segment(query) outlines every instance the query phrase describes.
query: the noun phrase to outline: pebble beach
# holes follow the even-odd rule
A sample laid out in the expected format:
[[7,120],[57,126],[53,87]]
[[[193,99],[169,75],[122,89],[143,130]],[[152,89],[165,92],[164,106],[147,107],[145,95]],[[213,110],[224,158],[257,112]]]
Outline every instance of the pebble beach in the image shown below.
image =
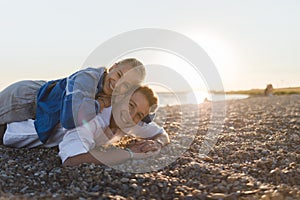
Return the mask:
[[[200,105],[170,106],[160,108],[157,119],[170,135],[171,144],[163,148],[162,152],[158,157],[145,160],[131,160],[121,165],[114,167],[89,164],[83,164],[77,167],[63,167],[58,156],[58,148],[49,149],[41,147],[32,149],[14,149],[0,145],[0,199],[134,199],[229,199],[254,200],[258,199],[267,200],[293,200],[300,199],[300,95],[283,95],[268,97],[263,96],[244,99],[226,101],[226,114],[222,122],[219,126],[220,132],[215,139],[215,142],[207,154],[201,154],[201,150],[206,139],[210,124],[214,123],[211,118],[212,102],[206,102]],[[182,117],[182,110],[188,110],[189,116]],[[140,169],[146,169],[146,171],[137,171]],[[148,170],[142,166],[150,167]],[[195,115],[196,110],[199,114]]]

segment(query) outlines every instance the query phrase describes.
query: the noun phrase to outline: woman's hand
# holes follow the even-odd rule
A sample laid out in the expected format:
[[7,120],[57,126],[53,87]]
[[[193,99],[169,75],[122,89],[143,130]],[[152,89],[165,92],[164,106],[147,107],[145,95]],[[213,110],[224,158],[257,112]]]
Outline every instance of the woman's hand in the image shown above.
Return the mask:
[[111,105],[111,96],[106,95],[101,93],[102,94],[99,94],[96,100],[99,102],[100,106],[100,112],[105,108],[110,107]]

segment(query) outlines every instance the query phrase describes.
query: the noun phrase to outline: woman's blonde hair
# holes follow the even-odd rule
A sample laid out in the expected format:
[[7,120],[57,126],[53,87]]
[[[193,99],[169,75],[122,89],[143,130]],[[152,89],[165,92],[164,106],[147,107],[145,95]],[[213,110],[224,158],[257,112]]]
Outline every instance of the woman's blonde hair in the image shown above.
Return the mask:
[[141,62],[135,58],[126,58],[128,59],[124,59],[116,63],[117,65],[122,64],[127,64],[133,67],[131,68],[134,69],[138,72],[140,76],[139,75],[140,80],[144,80],[144,79],[146,75],[146,71],[145,66],[141,63],[143,62]]

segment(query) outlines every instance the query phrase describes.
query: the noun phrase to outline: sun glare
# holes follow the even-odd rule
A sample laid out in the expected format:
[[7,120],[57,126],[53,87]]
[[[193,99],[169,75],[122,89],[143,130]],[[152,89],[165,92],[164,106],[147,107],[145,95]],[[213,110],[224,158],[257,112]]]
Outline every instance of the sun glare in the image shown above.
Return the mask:
[[[172,53],[160,50],[139,50],[138,52],[134,52],[126,55],[126,57],[135,57],[141,60],[146,67],[147,73],[145,82],[155,82],[161,85],[165,85],[166,88],[170,88],[177,92],[189,91],[196,90],[207,91],[205,81],[197,71],[194,66],[189,63],[179,56]],[[159,92],[167,92],[161,87],[157,87]]]
[[236,75],[237,74],[239,59],[239,55],[238,57],[237,52],[234,51],[234,45],[230,43],[224,39],[211,33],[191,33],[186,35],[189,37],[201,46],[212,60],[218,70],[221,77],[223,81],[228,83],[225,85],[231,85],[230,82]]

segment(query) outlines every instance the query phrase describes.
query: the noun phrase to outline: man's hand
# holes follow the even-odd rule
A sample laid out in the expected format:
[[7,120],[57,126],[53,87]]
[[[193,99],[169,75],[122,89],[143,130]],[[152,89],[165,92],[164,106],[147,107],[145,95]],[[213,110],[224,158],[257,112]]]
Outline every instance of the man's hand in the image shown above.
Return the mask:
[[129,145],[129,148],[135,153],[142,153],[153,152],[160,151],[162,147],[162,145],[161,144],[154,140],[145,140],[141,139],[136,141],[135,141]]
[[141,152],[143,153],[137,153],[133,152],[133,159],[146,159],[146,158],[154,156],[159,154],[160,152],[159,148],[158,150],[154,151],[150,151],[145,153]]

